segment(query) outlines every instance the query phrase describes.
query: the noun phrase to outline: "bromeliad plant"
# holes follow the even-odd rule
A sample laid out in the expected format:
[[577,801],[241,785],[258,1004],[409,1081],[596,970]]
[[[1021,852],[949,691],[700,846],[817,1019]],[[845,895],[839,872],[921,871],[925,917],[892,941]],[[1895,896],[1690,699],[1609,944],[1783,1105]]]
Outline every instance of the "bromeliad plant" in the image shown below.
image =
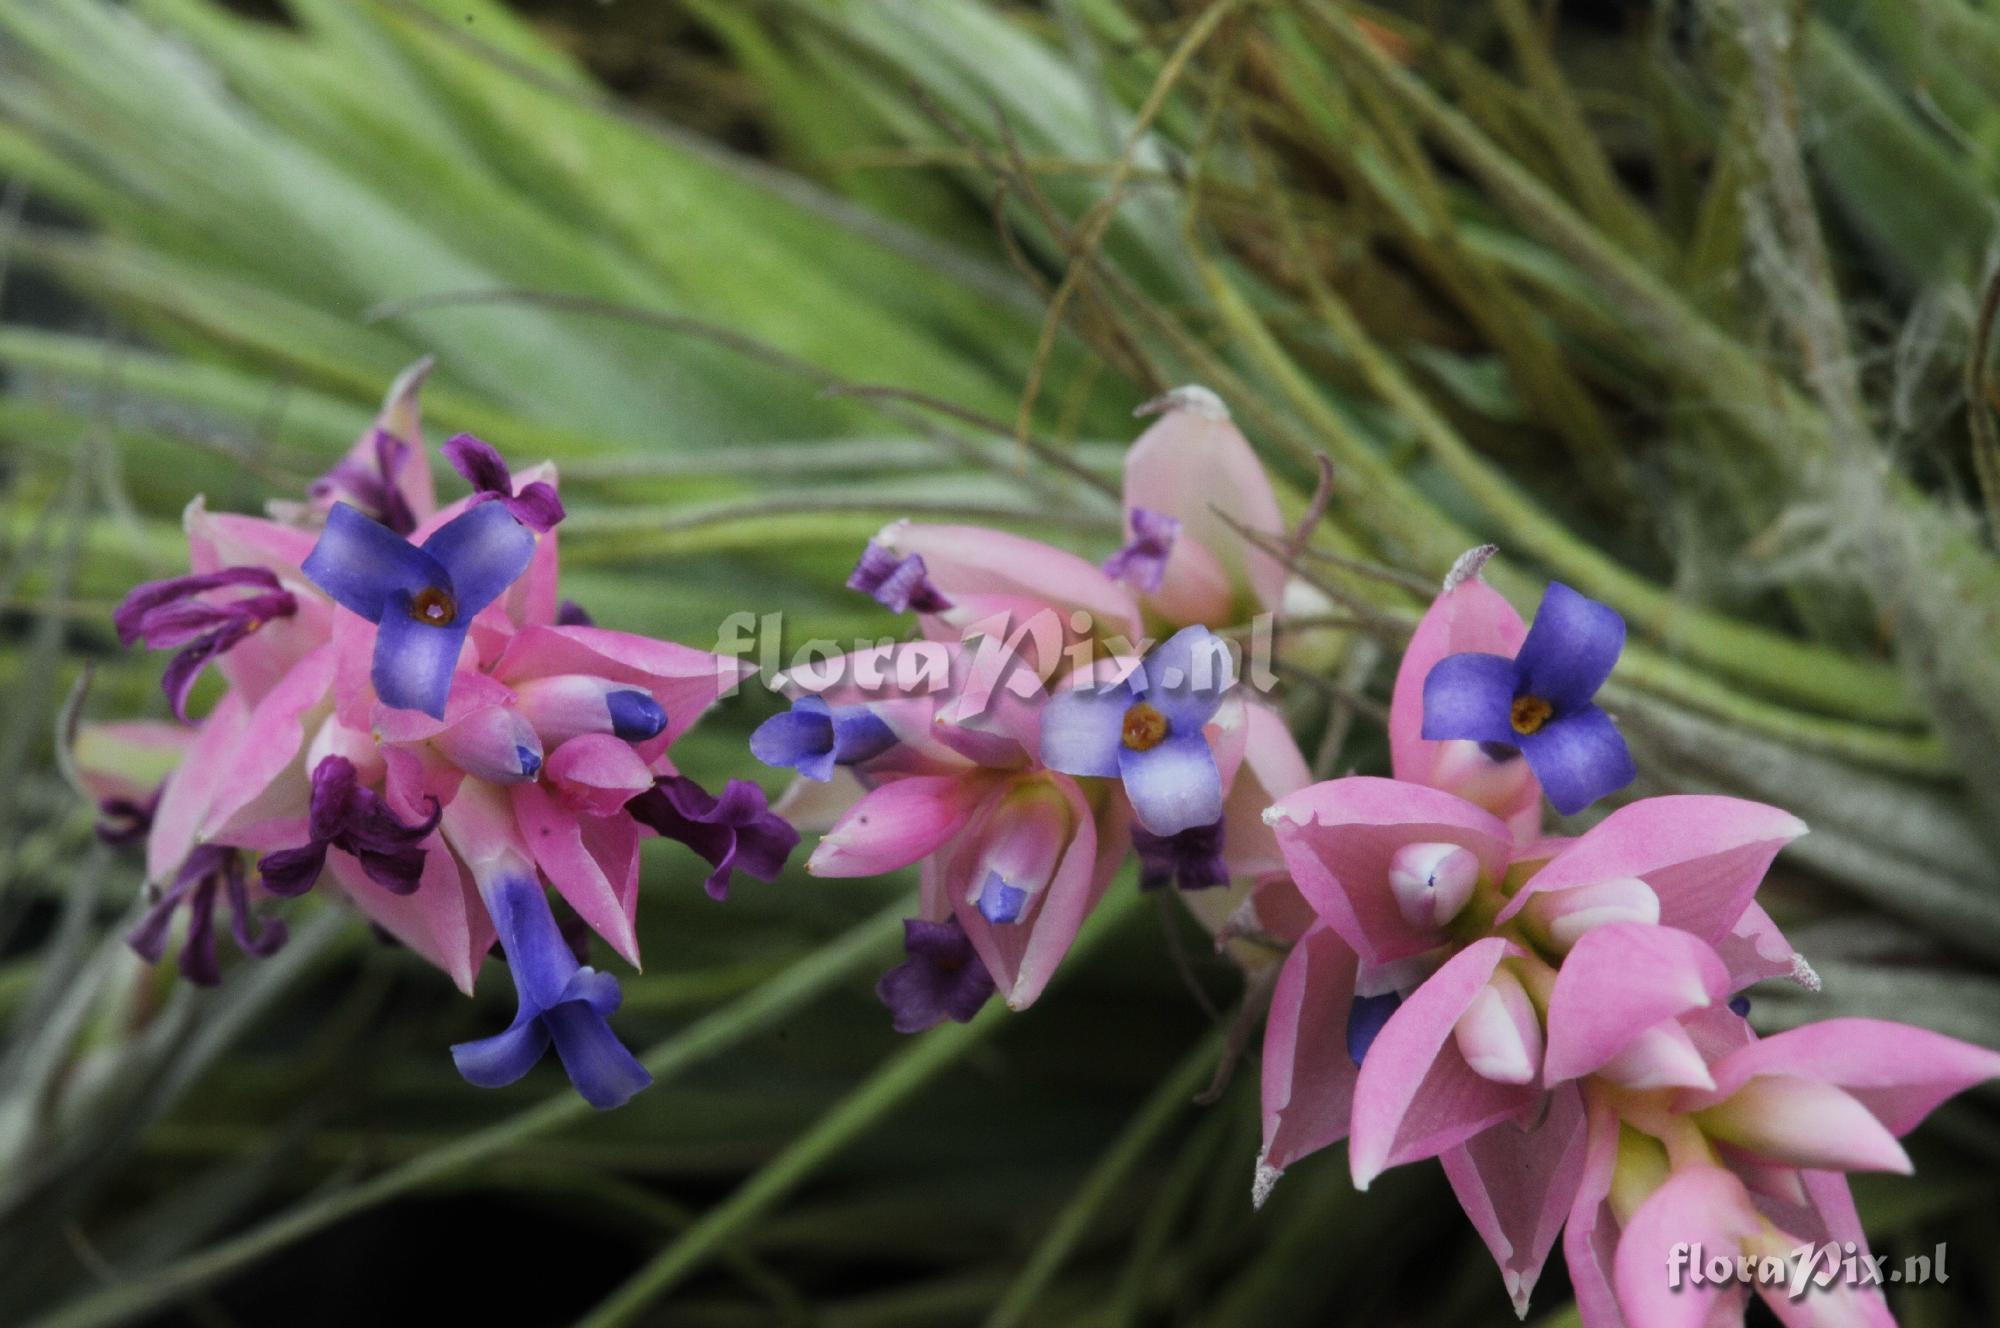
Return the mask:
[[[608,1025],[621,1000],[617,979],[584,963],[591,931],[635,966],[639,842],[652,834],[680,839],[711,862],[710,893],[722,893],[733,870],[773,880],[798,838],[743,780],[712,797],[676,770],[668,749],[742,672],[740,665],[698,650],[597,627],[558,597],[557,526],[564,514],[549,465],[516,479],[491,446],[461,434],[442,450],[476,492],[438,510],[416,427],[421,365],[396,383],[377,422],[301,504],[275,504],[272,519],[211,513],[198,497],[186,511],[191,575],[136,587],[116,614],[122,641],[177,651],[163,681],[179,725],[111,726],[89,743],[107,838],[144,839],[151,904],[129,941],[146,960],[161,961],[178,925],[181,973],[199,984],[219,981],[214,912],[224,902],[240,950],[269,956],[287,937],[269,902],[329,889],[470,993],[484,958],[498,947],[518,993],[518,1014],[505,1032],[451,1048],[462,1076],[496,1088],[522,1078],[552,1045],[578,1091],[596,1108],[617,1107],[650,1080]],[[126,787],[111,760],[140,746],[179,752],[179,761],[154,790]],[[226,688],[199,722],[187,721],[195,678],[212,663]]]

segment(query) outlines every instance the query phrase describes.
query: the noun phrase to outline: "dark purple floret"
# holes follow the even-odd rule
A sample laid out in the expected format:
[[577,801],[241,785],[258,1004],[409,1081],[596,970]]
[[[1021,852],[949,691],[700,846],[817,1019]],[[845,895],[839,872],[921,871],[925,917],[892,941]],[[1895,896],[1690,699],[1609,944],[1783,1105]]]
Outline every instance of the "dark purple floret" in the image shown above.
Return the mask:
[[416,825],[405,825],[380,795],[360,785],[354,765],[342,756],[325,756],[313,772],[307,844],[263,856],[257,865],[265,888],[278,895],[295,896],[311,890],[324,868],[328,849],[338,849],[355,857],[371,880],[392,893],[404,895],[414,892],[421,882],[426,853],[421,844],[439,825],[441,810],[433,799],[430,817]]
[[459,434],[447,441],[441,450],[450,464],[471,483],[477,495],[474,502],[499,501],[524,526],[539,533],[546,533],[564,518],[565,510],[554,487],[538,480],[516,493],[510,469],[493,446],[469,434]]
[[274,918],[258,919],[252,912],[242,857],[235,849],[203,844],[193,850],[166,891],[148,886],[153,903],[125,939],[134,951],[153,964],[162,959],[174,913],[185,905],[190,919],[178,963],[183,976],[198,985],[213,986],[220,981],[214,930],[214,911],[220,895],[230,908],[231,931],[241,952],[257,957],[269,957],[287,941],[288,932],[282,921]]
[[1104,562],[1102,569],[1110,578],[1123,581],[1148,594],[1158,592],[1162,583],[1167,562],[1181,529],[1181,522],[1176,518],[1135,506],[1128,513],[1130,537],[1126,545]]
[[1156,836],[1135,822],[1131,827],[1132,841],[1140,863],[1139,885],[1142,890],[1152,890],[1171,883],[1181,890],[1193,890],[1225,885],[1230,877],[1223,858],[1224,823],[1219,819],[1211,824],[1193,827],[1168,836]]
[[[185,722],[187,698],[200,671],[269,621],[294,615],[297,607],[295,596],[283,590],[275,573],[265,567],[239,566],[214,572],[140,584],[131,591],[112,616],[120,643],[128,647],[142,643],[152,649],[179,649],[163,675],[162,686],[176,716]],[[220,601],[203,598],[214,591],[249,587],[254,593]]]
[[309,487],[309,497],[316,503],[329,505],[336,500],[345,500],[399,535],[409,536],[419,523],[396,479],[414,451],[411,445],[378,427],[370,432],[374,463],[372,467],[353,457],[344,459]]
[[922,555],[900,556],[871,539],[847,581],[847,587],[868,594],[896,614],[911,610],[921,613],[938,613],[950,609],[953,603],[929,581]]
[[559,604],[556,616],[556,626],[577,626],[588,627],[595,626],[595,620],[585,608],[575,601],[565,598]]
[[1471,740],[1490,754],[1519,749],[1556,810],[1569,815],[1633,782],[1637,771],[1622,735],[1594,699],[1622,652],[1626,626],[1618,612],[1559,583],[1551,583],[1515,658],[1473,651],[1449,656],[1434,664],[1424,683],[1422,737],[1431,740]]
[[1350,1006],[1346,1034],[1348,1053],[1353,1064],[1359,1068],[1376,1037],[1401,1004],[1401,996],[1392,991],[1373,996],[1356,995]]
[[904,946],[909,959],[885,972],[875,988],[877,997],[891,1012],[893,1029],[903,1033],[917,1033],[948,1019],[962,1023],[970,1021],[996,990],[996,985],[955,915],[938,922],[906,918]]
[[751,781],[730,779],[720,797],[710,794],[691,778],[675,775],[658,778],[653,789],[640,794],[625,805],[630,816],[662,836],[685,844],[714,867],[704,885],[709,896],[726,900],[732,873],[739,870],[760,881],[775,881],[800,838],[798,830],[770,810],[763,790]]

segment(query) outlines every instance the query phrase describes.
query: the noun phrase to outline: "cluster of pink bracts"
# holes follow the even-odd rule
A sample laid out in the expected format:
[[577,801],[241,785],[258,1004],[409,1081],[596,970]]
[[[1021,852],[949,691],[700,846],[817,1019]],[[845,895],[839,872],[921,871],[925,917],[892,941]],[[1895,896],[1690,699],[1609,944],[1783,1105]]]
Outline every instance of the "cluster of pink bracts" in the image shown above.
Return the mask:
[[[193,576],[138,587],[118,612],[125,640],[181,651],[168,673],[168,696],[181,716],[196,673],[212,661],[228,686],[200,724],[145,723],[91,726],[78,741],[77,766],[106,815],[108,837],[144,838],[151,906],[130,940],[137,951],[158,961],[180,922],[182,973],[200,983],[218,980],[214,910],[226,903],[240,948],[261,956],[284,942],[283,922],[258,914],[269,897],[329,888],[470,993],[485,956],[502,943],[523,1012],[506,1035],[454,1049],[462,1072],[476,1083],[506,1083],[526,1072],[551,1041],[574,1081],[595,1106],[616,1106],[648,1080],[603,1024],[618,1002],[615,980],[581,965],[582,931],[551,913],[544,882],[626,962],[639,962],[634,922],[642,837],[673,834],[710,858],[718,893],[734,867],[771,880],[797,839],[748,782],[712,799],[675,770],[668,748],[742,671],[734,660],[596,626],[558,595],[555,474],[547,465],[516,480],[486,446],[462,436],[445,451],[476,485],[474,495],[439,511],[417,439],[422,365],[397,382],[376,424],[304,504],[279,506],[271,519],[211,513],[198,498],[185,512]],[[384,647],[390,630],[344,608],[358,586],[380,589],[417,642],[398,657]],[[449,691],[436,713],[385,704],[377,690],[416,681]],[[339,522],[361,533],[362,550],[329,567]],[[436,586],[400,583],[399,557],[429,569]]]
[[[1225,639],[1312,593],[1288,582],[1280,507],[1255,456],[1212,393],[1170,393],[1125,463],[1126,545],[1103,565],[1004,531],[896,522],[871,542],[849,584],[918,619],[922,638],[860,652],[783,680],[793,704],[752,737],[757,756],[801,774],[779,809],[825,831],[806,868],[819,877],[872,875],[921,864],[921,913],[906,924],[907,958],[877,988],[903,1032],[972,1017],[995,992],[1017,1011],[1035,1002],[1123,863],[1136,853],[1143,888],[1170,886],[1271,998],[1262,1065],[1264,1140],[1252,1187],[1257,1203],[1298,1159],[1345,1138],[1357,1185],[1400,1163],[1438,1157],[1521,1312],[1559,1234],[1588,1328],[1740,1323],[1752,1287],[1672,1278],[1674,1247],[1784,1259],[1804,1243],[1865,1242],[1843,1172],[1909,1169],[1898,1140],[1944,1099],[2000,1072],[2000,1055],[1901,1025],[1843,1018],[1758,1039],[1740,992],[1769,977],[1816,981],[1753,898],[1775,855],[1806,827],[1782,810],[1725,797],[1668,795],[1626,803],[1575,839],[1545,834],[1542,796],[1571,811],[1632,780],[1623,740],[1593,699],[1623,643],[1612,611],[1553,585],[1532,629],[1479,577],[1488,549],[1463,559],[1415,631],[1395,682],[1389,726],[1393,775],[1315,782],[1280,714],[1237,682]],[[769,880],[797,838],[746,783],[711,799],[674,772],[667,747],[737,674],[718,656],[576,624],[556,602],[553,473],[512,479],[487,449],[451,454],[479,492],[435,513],[426,467],[400,463],[415,438],[413,378],[311,504],[269,521],[188,511],[195,588],[142,588],[126,608],[133,636],[186,648],[168,682],[175,705],[211,658],[230,687],[200,726],[111,726],[88,735],[106,817],[146,836],[149,878],[161,894],[133,943],[156,959],[177,908],[188,916],[182,968],[213,977],[212,910],[226,898],[242,948],[263,953],[283,936],[255,918],[255,890],[293,893],[325,871],[340,894],[467,989],[498,934],[521,988],[522,1014],[505,1034],[455,1050],[474,1083],[517,1078],[551,1040],[587,1098],[611,1106],[644,1082],[603,1027],[616,985],[549,950],[543,882],[629,961],[641,834],[672,834],[709,859],[716,894],[736,867]],[[380,690],[425,697],[439,666],[402,660],[379,620],[423,644],[433,590],[406,587],[409,549],[362,553],[326,514],[337,497],[434,554],[436,582],[500,585],[488,553],[437,535],[478,503],[500,503],[534,539],[526,570],[476,612],[438,714],[383,703]],[[1759,1285],[1786,1325],[1891,1324],[1878,1290],[1833,1282],[1796,1295]],[[148,750],[181,756],[159,792],[138,776]],[[496,515],[478,537],[521,537]]]

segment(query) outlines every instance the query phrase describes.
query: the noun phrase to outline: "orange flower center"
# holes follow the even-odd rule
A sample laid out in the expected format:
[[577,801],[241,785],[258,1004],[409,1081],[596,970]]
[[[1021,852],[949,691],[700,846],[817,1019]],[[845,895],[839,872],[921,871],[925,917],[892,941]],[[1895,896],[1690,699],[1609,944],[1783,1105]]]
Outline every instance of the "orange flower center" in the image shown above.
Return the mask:
[[1142,702],[1132,706],[1123,718],[1122,739],[1125,746],[1135,751],[1147,751],[1159,745],[1169,735],[1169,722],[1163,714],[1148,704]]
[[1516,733],[1525,736],[1537,732],[1553,714],[1553,707],[1546,701],[1533,695],[1523,695],[1515,698],[1512,704],[1510,718],[1511,726]]
[[455,602],[450,594],[436,587],[428,587],[413,597],[410,604],[410,615],[418,621],[432,626],[443,627],[450,625],[455,619],[457,611]]

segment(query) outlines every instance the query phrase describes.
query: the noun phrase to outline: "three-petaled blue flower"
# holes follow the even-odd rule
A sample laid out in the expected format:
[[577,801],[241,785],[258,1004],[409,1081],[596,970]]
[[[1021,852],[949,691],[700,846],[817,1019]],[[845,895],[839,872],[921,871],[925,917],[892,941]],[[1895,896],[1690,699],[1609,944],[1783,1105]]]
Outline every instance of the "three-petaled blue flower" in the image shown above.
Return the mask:
[[866,704],[831,706],[820,697],[808,695],[796,699],[789,711],[768,718],[752,733],[749,744],[752,754],[767,765],[792,768],[804,777],[823,782],[830,778],[836,765],[853,765],[884,752],[898,742],[891,728]]
[[455,1065],[466,1080],[480,1087],[503,1087],[525,1076],[553,1042],[563,1067],[583,1098],[600,1111],[618,1107],[653,1080],[611,1029],[607,1020],[623,999],[615,977],[581,965],[564,938],[540,882],[525,874],[505,877],[483,893],[518,994],[517,1016],[505,1031],[484,1039],[452,1046]]
[[475,616],[517,580],[532,561],[537,539],[503,504],[493,501],[473,506],[417,546],[343,502],[331,508],[321,539],[301,566],[306,578],[341,605],[378,625],[371,676],[377,694],[385,704],[443,717],[462,644]]
[[1557,811],[1569,815],[1632,782],[1637,773],[1627,746],[1609,716],[1593,700],[1621,654],[1626,626],[1618,612],[1561,584],[1551,582],[1515,658],[1472,651],[1439,660],[1425,679],[1422,738],[1433,740],[1467,740],[1521,753]]
[[1128,679],[1108,685],[1088,685],[1056,694],[1046,703],[1041,720],[1041,760],[1048,767],[1068,775],[1120,778],[1140,824],[1153,835],[1166,836],[1218,821],[1224,801],[1220,775],[1204,729],[1234,681],[1234,667],[1226,643],[1203,626],[1184,628],[1145,657]]

